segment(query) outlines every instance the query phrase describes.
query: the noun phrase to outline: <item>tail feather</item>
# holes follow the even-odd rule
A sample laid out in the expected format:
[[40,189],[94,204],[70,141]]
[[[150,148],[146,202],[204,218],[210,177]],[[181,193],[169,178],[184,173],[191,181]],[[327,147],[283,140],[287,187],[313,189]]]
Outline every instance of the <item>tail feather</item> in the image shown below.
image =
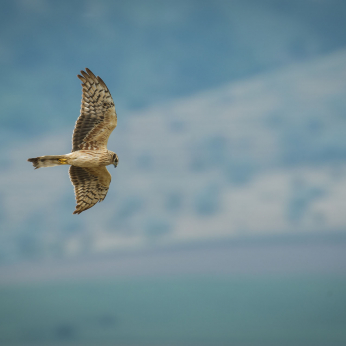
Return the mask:
[[32,162],[34,167],[37,169],[43,167],[51,167],[63,164],[66,164],[66,160],[65,155],[52,155],[48,156],[43,156],[34,158],[30,158],[26,161]]

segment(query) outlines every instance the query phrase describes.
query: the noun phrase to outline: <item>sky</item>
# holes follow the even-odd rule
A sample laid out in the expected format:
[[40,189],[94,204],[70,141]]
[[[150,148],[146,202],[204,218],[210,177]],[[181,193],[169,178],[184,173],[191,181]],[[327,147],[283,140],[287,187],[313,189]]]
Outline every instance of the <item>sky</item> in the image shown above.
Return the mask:
[[[345,104],[346,43],[344,18],[346,7],[343,1],[251,1],[148,1],[144,4],[139,1],[120,2],[116,1],[23,1],[2,2],[1,20],[0,61],[4,67],[0,84],[2,110],[0,118],[1,163],[0,176],[1,233],[0,260],[7,263],[30,259],[60,258],[107,252],[233,238],[308,234],[343,233],[346,223],[344,214],[346,145],[344,134],[346,129]],[[79,216],[71,215],[74,207],[74,197],[65,166],[33,171],[25,159],[41,155],[69,153],[72,131],[80,109],[81,86],[76,76],[85,66],[102,77],[112,93],[118,115],[118,126],[110,138],[109,149],[117,152],[120,162],[117,169],[111,171],[113,180],[106,200]]]
[[[1,345],[175,345],[345,345],[346,198],[346,2],[342,0],[183,0],[168,1],[15,0],[0,2],[0,105],[0,341]],[[76,75],[86,66],[105,81],[113,97],[118,116],[118,125],[109,139],[108,148],[119,155],[118,168],[108,167],[113,179],[105,200],[79,215],[72,215],[75,205],[74,192],[65,166],[34,170],[27,158],[70,153],[72,132],[80,110],[82,89]]]

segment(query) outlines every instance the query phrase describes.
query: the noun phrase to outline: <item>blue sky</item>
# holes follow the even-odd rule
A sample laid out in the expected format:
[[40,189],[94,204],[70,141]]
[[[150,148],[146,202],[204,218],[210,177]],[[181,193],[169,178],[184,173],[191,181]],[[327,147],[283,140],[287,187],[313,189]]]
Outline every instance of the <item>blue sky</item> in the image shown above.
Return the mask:
[[[4,67],[0,84],[2,109],[0,117],[1,167],[0,171],[1,239],[0,253],[3,261],[61,256],[188,242],[217,238],[307,232],[343,232],[345,227],[344,208],[346,142],[343,137],[346,130],[345,105],[345,21],[346,7],[344,1],[148,1],[144,3],[139,1],[28,1],[2,2],[1,21],[0,61]],[[79,113],[81,90],[76,74],[85,66],[103,78],[112,93],[118,114],[119,124],[110,141],[110,149],[119,154],[120,166],[112,171],[113,179],[110,192],[105,201],[78,217],[71,215],[74,205],[73,191],[64,167],[34,171],[26,161],[27,157],[69,152],[73,127]]]
[[136,109],[174,98],[189,95],[227,83],[336,50],[346,45],[344,16],[346,9],[343,1],[316,1],[312,0],[296,1],[195,1],[132,1],[97,1],[63,1],[27,0],[2,3],[1,19],[2,33],[0,61],[4,67],[1,86],[4,111],[0,119],[2,126],[23,135],[70,124],[79,108],[77,100],[81,95],[75,76],[81,68],[88,67],[105,77],[113,93],[119,113],[126,109]]
[[[14,343],[52,343],[79,342],[143,344],[201,344],[201,340],[214,344],[303,344],[307,342],[334,345],[345,340],[346,150],[346,2],[342,0],[265,0],[85,1],[16,0],[0,2],[0,105],[0,306],[0,341]],[[81,86],[76,76],[85,66],[103,78],[111,91],[118,114],[118,126],[111,135],[108,147],[119,155],[118,168],[110,167],[112,182],[106,199],[80,215],[72,215],[75,204],[73,189],[65,166],[35,170],[26,160],[31,156],[70,153],[72,131],[80,110]]]

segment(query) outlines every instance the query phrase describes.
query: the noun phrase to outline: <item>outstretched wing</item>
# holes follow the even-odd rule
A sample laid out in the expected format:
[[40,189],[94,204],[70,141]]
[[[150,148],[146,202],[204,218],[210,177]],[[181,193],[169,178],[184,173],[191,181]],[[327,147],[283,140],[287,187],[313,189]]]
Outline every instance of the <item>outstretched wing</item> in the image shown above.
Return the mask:
[[106,148],[109,136],[117,124],[117,117],[112,97],[106,85],[100,77],[96,76],[86,67],[86,72],[81,71],[82,76],[78,74],[78,78],[82,81],[82,102],[80,115],[77,120],[73,134],[72,141],[73,142],[72,151],[76,151],[84,149],[92,150],[97,149]]
[[98,167],[94,168],[84,168],[75,166],[71,166],[69,170],[70,179],[74,187],[75,195],[77,203],[76,208],[73,214],[79,214],[95,205],[98,202],[102,201],[106,197],[109,187],[111,180],[111,176],[105,166]]

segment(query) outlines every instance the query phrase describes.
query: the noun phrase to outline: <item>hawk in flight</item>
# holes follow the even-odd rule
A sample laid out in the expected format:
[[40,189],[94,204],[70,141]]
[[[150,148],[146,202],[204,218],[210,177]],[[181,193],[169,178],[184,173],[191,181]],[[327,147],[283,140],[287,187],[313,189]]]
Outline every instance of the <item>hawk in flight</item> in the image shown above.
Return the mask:
[[116,167],[118,163],[118,155],[107,149],[107,143],[111,133],[117,125],[117,116],[112,97],[106,85],[100,77],[96,76],[86,67],[86,72],[82,71],[78,77],[82,82],[82,102],[80,115],[76,122],[72,139],[72,152],[65,155],[44,156],[28,159],[36,169],[42,167],[50,167],[60,165],[71,165],[69,171],[70,179],[73,185],[77,203],[76,208],[73,214],[78,214],[90,208],[105,198],[107,194],[112,177],[105,166],[112,164]]

